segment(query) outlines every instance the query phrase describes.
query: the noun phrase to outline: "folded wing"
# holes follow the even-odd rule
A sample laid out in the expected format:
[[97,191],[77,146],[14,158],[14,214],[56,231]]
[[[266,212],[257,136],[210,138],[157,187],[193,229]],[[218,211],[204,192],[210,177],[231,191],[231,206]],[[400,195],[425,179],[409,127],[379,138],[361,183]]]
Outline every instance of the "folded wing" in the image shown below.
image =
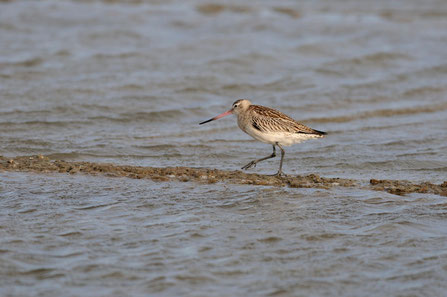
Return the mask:
[[300,133],[305,134],[320,135],[324,135],[327,133],[320,131],[316,130],[306,126],[296,121],[290,117],[274,109],[266,107],[254,105],[252,105],[248,108],[252,110],[252,124],[254,128],[259,130],[263,132],[268,132],[273,133],[277,132]]

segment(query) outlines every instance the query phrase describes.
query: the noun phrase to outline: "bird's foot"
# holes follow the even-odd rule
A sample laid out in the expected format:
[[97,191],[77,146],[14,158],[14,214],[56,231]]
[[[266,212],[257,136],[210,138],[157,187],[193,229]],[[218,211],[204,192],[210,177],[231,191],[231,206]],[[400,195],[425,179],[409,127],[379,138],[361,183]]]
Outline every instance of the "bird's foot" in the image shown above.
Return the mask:
[[279,171],[276,173],[269,176],[279,177],[277,178],[287,177],[287,175],[281,171]]
[[256,161],[251,161],[251,162],[242,167],[241,169],[246,170],[253,167],[253,168],[256,167]]

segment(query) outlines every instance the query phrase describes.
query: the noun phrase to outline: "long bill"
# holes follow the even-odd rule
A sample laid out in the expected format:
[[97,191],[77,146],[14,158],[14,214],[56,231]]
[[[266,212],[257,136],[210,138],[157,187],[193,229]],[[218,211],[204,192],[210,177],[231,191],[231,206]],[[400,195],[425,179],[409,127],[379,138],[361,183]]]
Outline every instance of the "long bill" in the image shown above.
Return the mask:
[[231,109],[215,117],[208,120],[204,121],[198,124],[200,125],[213,121],[232,114],[232,110]]

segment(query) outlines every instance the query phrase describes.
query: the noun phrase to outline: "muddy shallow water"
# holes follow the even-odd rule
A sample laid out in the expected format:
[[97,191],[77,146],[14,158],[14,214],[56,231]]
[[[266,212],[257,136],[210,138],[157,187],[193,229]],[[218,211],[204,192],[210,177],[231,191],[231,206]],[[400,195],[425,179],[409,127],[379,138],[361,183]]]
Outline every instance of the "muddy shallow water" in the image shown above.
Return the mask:
[[[445,182],[447,178],[447,2],[441,1],[271,1],[226,1],[224,5],[202,0],[180,1],[86,1],[0,1],[0,282],[1,296],[45,295],[102,296],[226,296],[230,295],[313,296],[329,295],[366,296],[443,296],[447,274]],[[289,175],[285,180],[264,176],[277,171],[279,158],[269,160],[242,174],[240,166],[271,153],[271,146],[254,141],[238,129],[234,116],[201,126],[197,124],[224,111],[238,98],[249,98],[253,103],[274,107],[316,129],[329,132],[327,137],[287,148],[283,170]]]
[[427,194],[400,196],[358,188],[304,189],[269,186],[237,185],[218,182],[213,184],[175,181],[164,182],[140,179],[53,173],[28,173],[4,171],[0,173],[2,195],[0,212],[1,238],[1,291],[3,296],[27,296],[34,295],[57,296],[67,294],[81,296],[138,296],[151,295],[174,296],[283,295],[349,295],[353,296],[386,295],[419,295],[442,296],[445,291],[445,281],[447,254],[445,248],[447,236],[445,197]]
[[244,184],[281,187],[288,186],[294,188],[315,188],[328,189],[334,187],[346,187],[384,191],[394,194],[401,195],[413,193],[426,193],[447,196],[447,180],[438,185],[428,182],[418,183],[396,180],[384,180],[370,179],[368,188],[362,180],[339,178],[327,178],[312,174],[305,176],[284,175],[279,176],[251,174],[240,171],[227,171],[214,169],[183,167],[169,167],[161,168],[117,165],[104,163],[80,162],[72,162],[61,160],[53,160],[42,155],[24,156],[13,158],[0,157],[0,169],[8,171],[47,173],[54,172],[74,174],[78,173],[96,175],[101,174],[110,177],[125,177],[137,179],[150,179],[154,181],[170,181],[195,182],[211,184],[218,182],[223,182],[227,184]]

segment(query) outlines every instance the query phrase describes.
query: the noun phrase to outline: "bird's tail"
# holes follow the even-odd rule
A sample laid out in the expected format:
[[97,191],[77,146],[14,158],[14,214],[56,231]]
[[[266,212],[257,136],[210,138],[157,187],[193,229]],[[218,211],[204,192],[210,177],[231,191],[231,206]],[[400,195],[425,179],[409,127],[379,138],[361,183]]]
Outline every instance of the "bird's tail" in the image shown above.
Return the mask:
[[314,134],[321,135],[319,136],[327,135],[327,132],[325,132],[313,129]]

